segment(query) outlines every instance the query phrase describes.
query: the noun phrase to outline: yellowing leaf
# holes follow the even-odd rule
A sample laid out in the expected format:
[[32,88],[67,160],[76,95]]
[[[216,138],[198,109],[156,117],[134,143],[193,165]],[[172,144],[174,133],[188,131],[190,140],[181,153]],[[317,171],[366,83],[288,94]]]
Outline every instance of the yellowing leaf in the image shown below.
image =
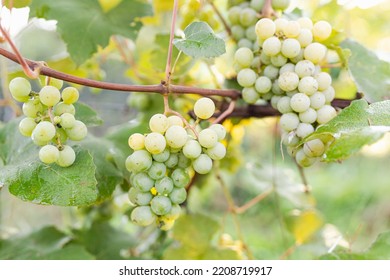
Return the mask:
[[116,7],[122,0],[98,0],[100,5],[105,13],[106,12],[107,12],[112,9]]
[[322,217],[317,211],[313,210],[305,210],[301,212],[296,211],[293,215],[290,226],[291,227],[291,231],[295,238],[297,246],[298,245],[302,244],[312,237],[322,226],[324,222]]

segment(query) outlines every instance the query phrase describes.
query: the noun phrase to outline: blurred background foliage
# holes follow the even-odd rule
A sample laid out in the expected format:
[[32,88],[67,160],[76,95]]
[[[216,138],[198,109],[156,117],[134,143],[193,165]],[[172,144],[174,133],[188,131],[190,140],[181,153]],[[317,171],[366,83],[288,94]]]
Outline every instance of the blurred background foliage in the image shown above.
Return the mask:
[[[187,214],[179,219],[172,231],[166,233],[152,228],[141,229],[129,222],[130,207],[127,201],[127,194],[118,187],[111,200],[88,208],[42,206],[24,202],[10,195],[6,189],[0,189],[0,259],[116,259],[123,258],[184,259],[236,259],[252,257],[259,259],[341,259],[345,258],[390,259],[389,236],[383,233],[390,230],[390,138],[387,134],[381,141],[365,148],[355,156],[343,162],[326,164],[318,163],[304,171],[311,190],[305,193],[300,173],[288,155],[283,156],[275,118],[244,120],[229,120],[224,123],[230,133],[228,156],[220,164],[218,170],[207,176],[199,176],[191,189],[187,204]],[[80,66],[72,61],[53,21],[34,19],[16,29],[11,24],[11,31],[22,54],[30,59],[46,61],[54,69],[82,77],[114,82],[143,84],[158,83],[164,76],[170,21],[173,1],[153,1],[155,15],[143,19],[144,25],[137,40],[132,41],[113,35],[108,45]],[[298,1],[292,1],[289,10],[309,16],[316,20],[323,19],[329,21],[334,27],[373,51],[382,59],[390,61],[389,1]],[[104,125],[93,129],[91,133],[117,141],[126,139],[132,129],[146,131],[145,119],[161,108],[162,99],[157,95],[144,100],[149,109],[142,113],[130,106],[129,94],[80,87],[82,100],[95,109],[104,121]],[[231,59],[235,44],[227,39],[228,53],[214,61],[208,60],[194,61],[184,56],[179,59],[175,70],[174,83],[206,87],[223,87],[223,76],[233,76]],[[223,34],[223,26],[210,12],[210,7],[205,1],[190,20],[186,17],[193,1],[182,0],[179,25],[183,28],[194,19],[206,20],[218,32]],[[347,71],[341,71],[335,81],[337,96],[351,98],[357,90]],[[19,67],[1,57],[1,84],[5,86],[10,77],[21,74]],[[194,100],[192,96],[183,98],[175,97],[175,105],[182,110],[188,110]],[[122,0],[114,1],[98,0],[106,12],[113,8]],[[1,106],[0,119],[5,122],[12,118],[12,110]],[[226,15],[227,0],[217,0],[213,3]],[[239,207],[255,198],[262,200],[248,209]],[[13,13],[27,14],[27,7]],[[238,214],[231,214],[233,200]],[[130,153],[126,145],[121,145],[122,152]]]

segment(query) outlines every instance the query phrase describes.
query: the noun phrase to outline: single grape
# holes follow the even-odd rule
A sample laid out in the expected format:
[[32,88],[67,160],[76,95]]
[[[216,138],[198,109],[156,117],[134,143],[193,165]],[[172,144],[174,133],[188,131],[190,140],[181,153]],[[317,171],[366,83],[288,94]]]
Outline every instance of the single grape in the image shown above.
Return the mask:
[[276,30],[276,27],[274,22],[270,19],[266,18],[262,18],[256,23],[255,30],[258,37],[262,39],[266,39],[274,35]]
[[242,97],[245,102],[249,104],[255,104],[259,99],[259,93],[252,87],[245,87],[242,91]]
[[213,101],[210,98],[204,97],[197,100],[194,106],[194,112],[197,117],[201,119],[207,119],[209,118],[214,114],[215,110],[215,105]]
[[163,152],[167,145],[166,140],[163,135],[157,132],[152,132],[145,136],[144,144],[147,151],[148,151],[152,154],[158,154]]
[[168,127],[169,126],[168,119],[165,115],[161,114],[155,114],[150,118],[149,125],[150,129],[152,132],[156,132],[162,134],[164,134]]
[[252,41],[256,41],[257,39],[257,35],[255,29],[255,25],[252,25],[248,27],[245,31],[245,35],[248,40]]
[[302,93],[296,93],[291,97],[290,104],[291,108],[296,112],[300,113],[306,111],[310,106],[310,99],[306,94]]
[[153,195],[149,192],[138,192],[135,197],[135,204],[137,205],[144,206],[148,206],[153,198]]
[[144,149],[145,145],[145,137],[143,134],[137,133],[133,133],[128,139],[128,144],[131,149],[135,150],[139,150]]
[[238,41],[244,37],[245,37],[245,29],[239,25],[233,25],[231,28],[232,37],[237,41]]
[[33,118],[28,117],[23,119],[22,119],[19,124],[19,130],[22,135],[28,137],[30,137],[32,134],[37,125],[37,124]]
[[333,87],[331,86],[328,87],[328,88],[321,92],[324,94],[326,103],[329,104],[335,97],[335,91]]
[[54,106],[54,114],[57,116],[59,116],[65,113],[69,113],[75,115],[76,110],[73,104],[65,104],[64,102],[60,102]]
[[151,155],[148,151],[144,150],[137,150],[139,151],[134,151],[126,160],[126,167],[128,171],[137,173],[142,171],[146,171],[152,164],[152,157]]
[[290,57],[290,61],[295,64],[304,59],[304,49],[301,49],[300,53],[295,57],[291,58]]
[[320,124],[324,124],[328,122],[336,116],[337,114],[336,110],[331,106],[329,105],[324,105],[323,107],[318,110],[317,111],[317,122]]
[[299,78],[297,74],[294,72],[285,72],[280,75],[277,81],[278,81],[278,86],[284,91],[291,91],[295,90],[298,86],[299,82]]
[[285,57],[290,58],[296,57],[300,53],[301,49],[301,46],[298,40],[297,39],[289,38],[285,40],[282,42],[281,52]]
[[70,129],[74,127],[76,123],[76,119],[75,119],[74,115],[73,115],[69,113],[65,113],[61,115],[60,119],[60,123],[61,127],[65,128],[66,129]]
[[231,24],[238,24],[240,20],[240,16],[241,8],[237,6],[232,6],[228,11],[228,18]]
[[308,76],[301,78],[301,80],[299,81],[298,88],[299,92],[303,93],[307,95],[311,95],[318,91],[318,84],[317,80],[310,76]]
[[56,105],[60,100],[61,99],[61,95],[59,90],[56,87],[52,86],[44,86],[41,90],[40,89],[39,96],[41,103],[49,107]]
[[183,147],[187,141],[188,137],[187,131],[182,127],[180,126],[174,125],[170,127],[169,127],[166,132],[165,134],[165,138],[168,145],[172,148],[178,148],[178,149]]
[[320,92],[317,92],[310,96],[310,106],[314,109],[319,109],[323,107],[324,106],[326,101],[325,98],[324,94]]
[[[251,49],[246,47],[240,47],[235,53],[234,58],[236,62],[240,64],[243,68],[250,67],[254,57],[253,53]],[[251,42],[250,44],[252,44]]]
[[256,23],[257,19],[257,15],[256,11],[251,8],[245,8],[241,10],[240,15],[240,24],[243,26],[247,27],[252,25]]
[[131,203],[135,206],[137,206],[137,202],[136,197],[137,199],[137,194],[141,192],[140,191],[134,187],[131,187],[128,192],[128,198]]
[[212,168],[213,164],[211,159],[208,155],[204,154],[201,154],[198,158],[193,161],[193,167],[196,172],[200,174],[206,174],[210,172]]
[[218,136],[216,132],[213,130],[209,128],[202,130],[199,134],[199,136],[198,140],[200,145],[205,148],[211,148],[215,146],[218,140]]
[[330,24],[326,21],[317,21],[313,26],[312,32],[315,39],[315,40],[319,41],[323,41],[329,38],[332,32],[332,28]]
[[186,169],[186,168],[190,167],[192,162],[191,163],[191,159],[187,158],[183,153],[179,153],[178,156],[178,161],[177,166],[180,168]]
[[190,176],[184,169],[178,168],[172,172],[171,176],[174,186],[178,188],[183,188],[187,186],[190,182]]
[[66,88],[62,90],[61,95],[62,99],[65,104],[72,104],[77,102],[79,98],[79,92],[76,88],[72,87],[66,87]]
[[53,163],[57,161],[59,157],[59,151],[57,147],[52,145],[46,145],[42,147],[39,152],[39,156],[40,160],[44,163],[49,164]]
[[172,204],[180,204],[184,202],[186,200],[187,196],[187,192],[185,188],[174,188],[170,194],[169,195],[170,201],[171,199]]
[[176,204],[172,204],[172,206],[171,211],[167,214],[165,216],[166,218],[176,220],[180,215],[182,211],[180,205]]
[[30,82],[26,79],[21,77],[17,77],[17,78],[12,79],[9,84],[9,88],[10,92],[14,99],[20,102],[24,102],[28,101],[30,96],[29,96],[31,92],[31,86]]
[[142,192],[147,192],[151,190],[155,183],[155,181],[145,172],[141,172],[134,175],[132,182],[135,188]]
[[194,140],[188,140],[184,146],[183,149],[183,153],[186,157],[190,159],[194,159],[198,157],[201,153],[202,152],[202,148],[198,141]]
[[49,141],[54,137],[56,133],[56,129],[52,123],[48,121],[43,121],[38,124],[37,125],[33,131],[32,134],[37,141]]
[[176,153],[170,153],[170,155],[167,161],[164,162],[167,168],[174,168],[178,163],[179,159],[179,155]]
[[[268,56],[263,52],[261,52],[260,57],[260,62],[265,65],[267,65],[271,64],[271,61],[269,56]],[[262,66],[260,65],[258,64],[258,66]]]
[[184,124],[181,118],[175,115],[174,115],[167,117],[168,123],[168,127],[170,127],[174,125],[180,126],[183,127],[184,125]]
[[307,136],[313,132],[314,132],[314,128],[313,125],[306,123],[300,123],[297,128],[296,131],[296,135],[301,138],[303,138]]
[[284,35],[288,38],[294,38],[299,36],[301,28],[299,23],[296,21],[288,21],[286,25],[283,30]]
[[84,139],[87,136],[88,130],[85,124],[82,122],[78,120],[75,120],[74,124],[70,129],[66,129],[67,134],[69,138],[70,139],[74,141],[80,141]]
[[263,50],[263,52],[268,56],[274,56],[278,54],[281,51],[282,45],[281,41],[276,37],[268,37],[264,42],[262,46]]
[[22,107],[23,114],[28,117],[32,118],[36,118],[38,114],[38,113],[42,111],[43,107],[39,100],[37,99],[33,99],[35,100],[29,100],[24,103]]
[[303,112],[299,113],[299,118],[301,122],[306,123],[310,123],[310,124],[315,122],[317,118],[317,112],[313,108],[309,108],[309,109]]
[[319,139],[314,139],[305,143],[303,147],[303,150],[307,157],[318,157],[323,155],[325,151],[325,146],[323,142]]
[[311,31],[311,30],[304,28],[302,29],[301,30],[299,36],[296,38],[298,41],[301,47],[303,47],[303,48],[307,46],[313,42],[313,35]]
[[315,64],[319,63],[321,61],[325,58],[327,49],[326,48],[325,46],[320,43],[315,42],[308,45],[304,50],[304,58],[308,60],[309,60]]
[[174,186],[172,179],[168,177],[164,177],[157,181],[155,187],[157,191],[160,195],[167,195],[173,190]]
[[164,151],[158,154],[153,154],[152,156],[155,161],[160,162],[164,162],[169,159],[170,154],[169,149],[165,149]]
[[59,155],[56,163],[60,166],[63,167],[68,167],[72,165],[75,161],[76,157],[76,155],[72,147],[68,146],[69,145],[65,145],[61,148],[63,149],[59,151]]
[[331,86],[332,80],[331,76],[327,73],[325,72],[321,72],[316,75],[315,74],[315,78],[318,83],[318,90],[322,91],[327,89],[327,88]]
[[153,212],[157,215],[165,215],[169,213],[172,207],[172,203],[171,201],[168,197],[160,195],[156,195],[151,201],[151,208]]
[[285,113],[287,114],[283,114],[280,119],[280,126],[286,131],[291,131],[297,128],[300,122],[298,117],[297,114],[293,113]]
[[307,60],[303,60],[301,61],[300,61],[296,64],[295,69],[296,74],[301,78],[308,76],[312,76],[314,74],[315,68],[314,64],[311,61]]
[[226,136],[226,130],[224,126],[220,124],[214,124],[209,127],[209,128],[213,130],[217,133],[218,141],[219,141],[223,140]]
[[282,66],[279,70],[279,73],[280,75],[286,72],[294,72],[295,70],[295,65],[292,63],[286,63],[286,64]]
[[166,173],[166,165],[163,163],[158,162],[154,161],[148,171],[148,175],[153,179],[156,180],[160,179],[164,177]]
[[276,27],[276,31],[275,33],[279,35],[283,32],[284,29],[288,22],[289,21],[283,18],[276,18],[274,22]]
[[226,150],[225,146],[221,143],[218,142],[215,146],[206,150],[206,154],[212,159],[215,160],[220,160],[224,158],[226,154]]
[[262,93],[266,93],[270,91],[272,86],[272,82],[271,81],[268,77],[262,76],[261,76],[256,80],[255,87],[257,92]]
[[272,0],[272,8],[276,10],[285,10],[289,7],[290,3],[290,0]]
[[249,87],[253,86],[256,80],[257,76],[255,72],[252,69],[246,68],[239,71],[237,77],[237,82],[243,87]]
[[264,69],[263,74],[264,76],[270,78],[268,79],[275,80],[279,75],[279,68],[276,67],[272,65],[267,65]]
[[314,164],[317,160],[317,158],[309,157],[307,157],[305,153],[304,154],[303,149],[299,149],[296,153],[295,155],[295,159],[298,165],[302,166],[303,167],[308,167]]
[[280,113],[284,114],[292,112],[292,109],[290,105],[291,98],[287,96],[284,96],[280,98],[277,104],[277,109]]
[[135,208],[134,208],[131,213],[131,221],[136,224],[140,226],[146,226],[150,225],[155,222],[156,218],[156,215],[152,212],[151,207],[147,206],[139,206]]
[[297,21],[300,25],[302,29],[303,28],[308,29],[310,31],[313,27],[313,23],[311,19],[307,17],[302,17],[297,20]]
[[61,89],[63,85],[63,80],[61,80],[56,78],[50,77],[46,77],[45,81],[46,85],[53,86],[57,88],[57,89]]

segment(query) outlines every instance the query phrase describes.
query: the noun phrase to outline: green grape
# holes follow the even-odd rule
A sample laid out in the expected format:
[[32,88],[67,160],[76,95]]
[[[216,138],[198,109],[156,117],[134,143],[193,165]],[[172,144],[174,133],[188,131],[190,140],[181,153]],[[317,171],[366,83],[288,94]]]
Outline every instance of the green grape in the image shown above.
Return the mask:
[[[241,47],[235,52],[234,59],[242,68],[250,67],[254,57],[253,53],[251,49],[247,47]],[[250,44],[252,44],[251,41]]]
[[148,174],[144,172],[140,172],[140,173],[135,174],[132,181],[135,188],[136,187],[139,191],[143,192],[147,192],[150,191],[153,187],[155,183],[155,182]]
[[284,96],[280,98],[277,104],[277,109],[280,113],[285,114],[293,111],[290,105],[291,98],[287,96]]
[[30,137],[32,134],[37,125],[37,124],[33,118],[28,117],[23,119],[22,119],[19,124],[19,130],[22,135],[28,137]]
[[[278,81],[274,81],[272,85],[271,92],[267,93],[271,96],[269,97],[272,97],[272,94],[279,95],[283,95],[285,93],[280,87]],[[266,100],[265,96],[267,95],[263,95],[263,99]]]
[[271,57],[277,55],[281,50],[282,44],[280,40],[276,37],[268,37],[263,43],[262,48],[263,48],[262,50],[266,55]]
[[176,204],[172,204],[172,207],[169,213],[164,216],[165,217],[169,219],[171,219],[176,220],[180,215],[182,211],[180,205]]
[[283,33],[283,31],[286,26],[288,22],[289,21],[283,18],[276,18],[274,22],[276,29],[275,33],[279,35]]
[[295,157],[295,159],[298,165],[302,166],[303,167],[308,167],[314,164],[317,160],[317,158],[309,157],[307,157],[303,150],[304,149],[300,149],[296,152]]
[[168,177],[164,177],[156,181],[155,187],[157,191],[160,195],[168,195],[173,189],[174,185],[172,179]]
[[198,157],[201,153],[202,152],[202,148],[198,141],[194,140],[188,140],[184,146],[183,149],[183,153],[187,158],[194,159]]
[[272,65],[267,65],[264,69],[263,74],[264,76],[270,78],[268,79],[275,80],[279,75],[279,68],[276,67]]
[[177,166],[180,168],[184,168],[184,169],[189,167],[190,165],[191,167],[191,159],[187,158],[183,153],[179,153],[178,157],[178,161]]
[[299,83],[299,79],[298,75],[294,72],[283,72],[279,77],[277,81],[278,82],[278,86],[284,91],[288,91],[287,92],[295,90],[298,87]]
[[246,29],[245,34],[246,38],[252,42],[257,40],[257,34],[256,36],[255,26],[253,25],[251,26],[250,26]]
[[76,88],[72,87],[66,87],[66,88],[62,90],[61,96],[64,103],[67,104],[73,104],[77,102],[79,98],[79,92]]
[[37,125],[33,131],[32,134],[37,141],[49,141],[54,137],[56,133],[56,129],[52,123],[48,121],[43,121],[38,124]]
[[174,116],[170,116],[167,118],[168,122],[168,127],[170,127],[174,125],[180,126],[183,127],[184,125],[183,121],[180,117],[173,115]]
[[174,125],[170,127],[166,130],[165,137],[167,143],[171,148],[178,149],[183,147],[187,141],[188,137],[187,131],[182,127],[180,126]]
[[218,137],[216,132],[213,130],[209,128],[208,128],[201,131],[198,136],[199,136],[198,140],[200,145],[205,148],[211,148],[215,146],[218,141]]
[[313,35],[311,31],[311,30],[304,28],[302,29],[301,30],[299,36],[296,38],[298,41],[301,47],[305,47],[312,43],[313,41]]
[[145,136],[142,134],[138,133],[134,133],[129,137],[128,142],[129,147],[134,150],[141,150],[145,148]]
[[301,138],[304,138],[313,132],[314,132],[314,129],[313,125],[306,123],[300,123],[297,128],[296,131],[296,135]]
[[75,161],[76,157],[76,155],[72,147],[68,146],[69,145],[65,145],[61,148],[63,149],[59,151],[59,155],[56,163],[60,166],[63,167],[68,167],[72,165]]
[[325,58],[327,49],[326,48],[325,46],[320,43],[315,42],[308,45],[304,50],[304,58],[307,60],[309,60],[315,64],[319,63],[321,61]]
[[128,192],[128,197],[130,202],[135,206],[137,205],[137,199],[136,201],[137,195],[140,191],[134,187],[131,187]]
[[172,202],[171,201],[168,197],[160,195],[156,195],[151,201],[151,208],[153,212],[157,215],[164,215],[168,214],[171,210],[172,206]]
[[237,41],[238,41],[244,37],[245,35],[245,29],[239,25],[233,25],[231,28],[232,37]]
[[319,109],[323,107],[324,106],[326,101],[325,98],[324,94],[320,92],[317,92],[310,96],[310,104],[311,108],[315,109]]
[[322,91],[327,89],[327,88],[331,86],[332,80],[331,76],[327,73],[325,72],[321,72],[314,76],[318,84],[318,90]]
[[282,131],[282,142],[284,145],[291,146],[291,147],[296,146],[299,142],[301,140],[297,137],[295,132],[290,132]]
[[160,229],[165,231],[169,230],[174,226],[175,222],[175,220],[173,219],[166,218],[166,215],[162,216],[160,216],[158,221],[158,225]]
[[60,101],[61,97],[60,91],[55,87],[53,86],[45,86],[40,90],[39,95],[39,96],[41,103],[49,107],[51,107],[55,105]]
[[43,146],[48,145],[50,141],[46,141],[38,140],[37,139],[34,135],[33,133],[31,136],[31,138],[32,140],[35,145],[39,146]]
[[273,95],[270,102],[272,107],[275,109],[277,109],[277,104],[281,98],[282,96]]
[[35,100],[29,100],[24,103],[22,107],[23,114],[28,117],[32,118],[36,118],[39,112],[41,112],[43,108],[42,105],[38,99],[33,99]]
[[39,152],[39,156],[40,160],[44,163],[49,164],[56,162],[59,158],[59,151],[57,147],[52,145],[46,145],[42,147]]
[[331,86],[329,87],[323,91],[321,92],[324,94],[326,103],[329,104],[335,97],[335,91],[333,87]]
[[215,160],[220,160],[224,158],[226,154],[226,150],[225,146],[221,143],[218,142],[215,146],[211,148],[206,150],[207,155],[212,159]]
[[250,3],[250,7],[256,11],[260,12],[263,7],[264,3],[264,0],[251,0]]
[[301,122],[306,123],[312,123],[316,122],[317,116],[317,112],[313,108],[309,108],[309,109],[303,112],[299,113],[299,118]]
[[291,131],[297,128],[300,122],[298,117],[297,114],[293,113],[285,113],[287,114],[283,114],[280,119],[280,126],[286,131]]
[[304,49],[301,49],[300,53],[295,57],[294,58],[290,58],[290,61],[295,64],[304,59]]
[[167,168],[173,168],[178,164],[179,158],[178,154],[176,153],[170,153],[170,155],[167,161],[164,162]]
[[252,87],[247,87],[242,90],[242,97],[245,102],[249,104],[255,104],[259,99],[259,93]]
[[65,143],[68,139],[68,137],[66,131],[62,128],[57,128],[56,131],[56,136],[54,137],[59,138],[59,139],[61,143]]
[[317,122],[320,124],[324,124],[328,122],[336,116],[337,114],[336,110],[331,106],[329,105],[324,105],[323,107],[318,110],[317,111]]
[[314,139],[309,141],[304,144],[303,149],[304,153],[309,157],[318,157],[323,155],[325,151],[325,146],[323,142],[319,139]]
[[281,49],[281,52],[285,57],[290,58],[296,57],[300,53],[301,49],[301,46],[298,40],[297,39],[289,38],[283,41]]
[[208,155],[204,154],[201,154],[198,158],[193,161],[193,167],[196,172],[200,174],[206,174],[210,172],[212,168],[213,164],[211,159]]
[[178,168],[172,172],[171,176],[174,186],[178,188],[183,188],[187,186],[190,182],[190,176],[184,169]]
[[296,21],[288,21],[286,25],[284,27],[283,31],[284,35],[288,38],[294,38],[299,36],[301,29],[300,24]]
[[311,95],[318,91],[318,82],[314,78],[310,76],[305,76],[307,77],[303,77],[299,82],[298,87],[299,92],[303,93],[307,95]]
[[30,96],[31,90],[31,86],[30,82],[26,79],[21,77],[17,77],[17,78],[12,79],[9,84],[9,88],[10,92],[14,99],[20,102],[24,102],[28,101]]
[[152,199],[153,199],[153,195],[149,192],[138,192],[135,197],[135,204],[138,205],[142,206],[146,206],[150,204]]
[[308,76],[312,76],[314,74],[315,68],[314,64],[311,61],[307,60],[302,60],[297,63],[294,70],[297,75],[301,78]]
[[146,135],[144,142],[145,147],[147,151],[148,151],[152,154],[158,154],[163,152],[166,147],[167,143],[166,140],[163,135],[157,132],[153,132]]
[[266,18],[262,18],[257,22],[255,27],[256,33],[259,38],[264,40],[268,38],[269,38],[275,34],[276,28],[275,23],[270,19]]
[[255,82],[257,77],[256,72],[249,68],[244,68],[246,69],[243,69],[238,72],[237,79],[238,84],[243,87],[249,87],[253,86]]
[[46,85],[53,86],[58,89],[61,89],[63,85],[63,80],[58,79],[56,78],[50,77],[46,77]]
[[149,122],[150,131],[155,132],[162,134],[168,129],[168,124],[169,126],[168,120],[166,116],[162,114],[156,114],[152,116]]
[[153,154],[152,156],[155,161],[159,162],[163,162],[167,161],[170,155],[170,153],[168,149],[165,149],[164,151],[158,154]]
[[146,171],[152,164],[152,157],[150,153],[148,151],[144,150],[137,150],[139,151],[134,151],[126,160],[126,167],[128,171],[137,173],[139,172]]
[[201,119],[208,119],[214,114],[215,110],[215,105],[213,101],[210,98],[204,97],[197,100],[194,106],[194,112],[197,117]]
[[80,141],[84,139],[87,136],[88,130],[85,124],[82,122],[78,120],[75,120],[73,127],[69,129],[66,129],[67,134],[69,138],[70,139],[76,141]]
[[276,10],[285,10],[289,7],[290,3],[290,0],[272,0],[272,8]]
[[54,106],[54,114],[57,116],[59,116],[65,113],[69,113],[73,115],[75,115],[76,110],[73,104],[66,104],[63,102],[59,102],[58,104]]
[[256,23],[257,19],[257,15],[256,11],[251,8],[245,8],[241,10],[240,15],[240,24],[243,26],[248,27]]
[[209,128],[215,131],[217,135],[218,139],[218,141],[219,141],[223,140],[226,136],[226,130],[224,126],[220,124],[214,124],[209,127]]
[[267,65],[271,64],[271,60],[269,56],[268,56],[263,52],[261,52],[260,57],[260,62],[265,65]]
[[279,70],[279,73],[280,75],[287,72],[294,72],[295,70],[295,65],[292,63],[286,63],[286,64],[282,66]]
[[131,213],[131,221],[136,224],[140,226],[146,226],[150,225],[155,222],[156,218],[156,215],[152,212],[151,207],[147,206],[139,206],[135,208],[134,208]]
[[69,129],[73,128],[76,124],[76,120],[74,116],[75,115],[73,115],[69,113],[65,113],[61,115],[60,119],[60,123],[61,127],[66,128],[64,129]]
[[156,162],[154,161],[148,171],[148,175],[153,179],[156,180],[160,179],[164,177],[166,173],[166,166],[164,163]]
[[310,99],[306,94],[302,93],[297,93],[292,96],[290,101],[290,105],[293,110],[294,111],[300,113],[305,111],[310,108]]
[[228,11],[228,18],[231,24],[238,24],[240,20],[240,18],[241,8],[237,6],[232,6]]
[[186,200],[187,196],[187,192],[185,188],[174,188],[170,194],[169,195],[170,201],[171,199],[172,204],[180,204],[184,202]]
[[311,31],[311,30],[313,27],[313,23],[311,19],[307,17],[302,17],[300,18],[296,21],[300,24],[301,28],[307,29],[307,30]]
[[128,96],[127,101],[128,106],[136,109],[140,111],[147,109],[150,105],[150,97],[143,93],[133,92],[135,93],[132,93]]
[[286,64],[288,59],[282,54],[280,53],[276,55],[271,57],[271,61],[272,65],[277,66],[275,67],[280,67]]
[[326,21],[318,21],[313,25],[313,29],[312,30],[314,39],[318,41],[323,41],[329,38],[332,32],[332,28],[330,24]]

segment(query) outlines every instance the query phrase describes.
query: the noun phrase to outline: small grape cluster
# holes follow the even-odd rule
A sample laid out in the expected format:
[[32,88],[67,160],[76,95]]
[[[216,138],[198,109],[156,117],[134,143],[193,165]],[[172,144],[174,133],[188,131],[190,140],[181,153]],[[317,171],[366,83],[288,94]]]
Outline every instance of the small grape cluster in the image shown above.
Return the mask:
[[256,24],[255,30],[259,47],[258,51],[254,52],[250,49],[245,47],[238,49],[235,54],[235,61],[238,71],[237,82],[243,87],[242,96],[247,103],[254,104],[260,99],[270,101],[271,105],[282,114],[280,121],[283,143],[287,145],[289,153],[294,156],[298,164],[305,167],[313,164],[325,151],[326,144],[317,138],[314,142],[307,142],[304,147],[296,148],[299,141],[312,133],[320,125],[326,123],[338,114],[331,104],[335,96],[335,91],[331,84],[333,79],[327,72],[323,72],[319,64],[326,59],[327,49],[322,42],[329,38],[332,32],[332,26],[327,21],[319,21],[314,24],[309,18],[300,18],[296,20],[262,18]]
[[[195,133],[189,127],[185,128],[182,118],[174,115],[168,117],[162,114],[154,114],[149,121],[150,134],[133,133],[129,138],[128,145],[135,151],[126,159],[126,168],[131,172],[130,181],[132,186],[129,191],[129,201],[136,206],[131,213],[131,219],[136,225],[147,226],[156,222],[159,227],[164,230],[170,229],[180,214],[181,209],[180,204],[186,200],[187,194],[186,187],[190,184],[191,178],[190,174],[194,171],[200,174],[205,174],[211,171],[213,164],[213,160],[221,160],[226,155],[226,148],[220,141],[224,139],[226,132],[224,127],[219,124],[214,124]],[[195,104],[194,111],[199,119],[208,119],[214,114],[215,106],[212,100],[208,98],[201,98]]]
[[216,15],[213,9],[210,5],[203,4],[198,0],[188,0],[183,2],[183,3],[180,7],[179,13],[181,17],[182,21],[181,20],[180,27],[184,30],[188,25],[194,21],[198,20],[207,22],[213,30],[217,30],[221,27],[220,21]]
[[[231,30],[232,36],[237,42],[238,47],[244,47],[250,49],[254,51],[258,50],[260,46],[257,41],[257,37],[255,29],[255,26],[259,18],[259,15],[264,5],[264,0],[252,0],[248,1],[235,1],[239,3],[232,3],[233,5],[229,8],[228,13],[228,18],[231,25]],[[273,0],[272,5],[273,9],[278,10],[283,10],[287,8],[290,4],[290,0]],[[256,65],[256,60],[252,62]]]
[[73,104],[79,99],[79,93],[77,89],[73,87],[67,87],[60,91],[63,85],[63,81],[53,78],[47,79],[47,85],[42,87],[38,94],[33,92],[30,83],[26,78],[18,77],[10,81],[9,90],[16,101],[23,102],[22,111],[26,117],[19,122],[19,131],[23,136],[30,137],[35,144],[42,147],[39,152],[39,157],[42,162],[48,164],[55,163],[63,167],[67,167],[73,164],[76,158],[76,154],[71,146],[64,144],[69,139],[75,141],[80,141],[86,137],[87,133],[87,126],[82,122],[75,119],[75,108]]

